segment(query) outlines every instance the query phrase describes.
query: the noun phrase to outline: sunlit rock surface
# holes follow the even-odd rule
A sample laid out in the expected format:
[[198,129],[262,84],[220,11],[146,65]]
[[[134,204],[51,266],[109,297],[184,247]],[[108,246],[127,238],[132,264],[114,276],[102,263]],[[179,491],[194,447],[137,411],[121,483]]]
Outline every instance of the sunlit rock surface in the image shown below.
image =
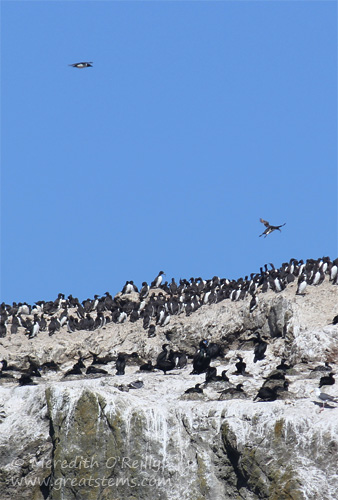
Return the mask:
[[[156,338],[148,338],[141,321],[119,325],[111,324],[98,331],[68,333],[65,328],[52,337],[41,331],[36,339],[28,340],[23,332],[1,339],[0,357],[23,368],[27,365],[27,355],[40,363],[53,359],[63,365],[60,372],[50,372],[35,380],[37,385],[20,387],[16,381],[0,379],[0,499],[4,500],[16,498],[40,500],[167,499],[265,499],[278,500],[289,499],[336,500],[338,488],[338,404],[329,404],[323,411],[312,390],[317,387],[321,374],[310,370],[328,360],[335,373],[338,359],[338,326],[330,324],[338,311],[337,287],[326,281],[318,287],[308,287],[306,297],[295,296],[295,283],[279,294],[271,292],[259,295],[258,309],[249,314],[249,299],[238,302],[224,301],[218,304],[204,306],[190,316],[173,316],[169,325],[158,329]],[[105,366],[110,375],[63,378],[63,373],[73,365],[79,353],[138,352],[143,359],[155,361],[163,343],[168,342],[173,349],[183,350],[192,355],[202,338],[221,343],[225,356],[212,361],[219,374],[225,368],[232,384],[243,383],[246,397],[219,401],[222,382],[208,384],[203,394],[183,395],[186,389],[204,381],[205,375],[191,375],[191,359],[186,368],[169,372],[139,373],[137,362],[128,361],[125,376],[116,377],[114,362]],[[273,402],[253,401],[266,376],[280,363],[281,356],[294,366],[286,375],[291,385],[281,398]],[[264,360],[253,363],[252,332],[258,329],[269,343]],[[247,376],[234,376],[236,357],[239,351],[247,364]],[[141,376],[145,385],[140,390],[120,390]],[[337,384],[321,388],[333,396],[338,396]],[[87,366],[92,362],[88,355]]]

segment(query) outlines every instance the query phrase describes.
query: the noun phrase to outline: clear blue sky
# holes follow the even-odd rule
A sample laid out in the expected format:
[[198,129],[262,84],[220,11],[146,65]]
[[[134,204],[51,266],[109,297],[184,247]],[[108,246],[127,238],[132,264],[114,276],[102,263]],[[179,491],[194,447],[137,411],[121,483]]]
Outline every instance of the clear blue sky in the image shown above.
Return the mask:
[[[277,266],[291,258],[337,257],[337,3],[333,1],[226,1],[34,2],[3,1],[1,7],[1,41],[2,139],[1,300],[8,302],[54,300],[59,292],[85,298],[121,290],[126,280],[150,281],[163,269],[167,278],[220,277],[237,278],[258,270],[265,263],[272,262]],[[260,216],[273,224],[287,223],[281,233],[275,232],[265,239],[257,237],[264,229]],[[67,65],[80,61],[93,61],[93,68],[78,70]]]

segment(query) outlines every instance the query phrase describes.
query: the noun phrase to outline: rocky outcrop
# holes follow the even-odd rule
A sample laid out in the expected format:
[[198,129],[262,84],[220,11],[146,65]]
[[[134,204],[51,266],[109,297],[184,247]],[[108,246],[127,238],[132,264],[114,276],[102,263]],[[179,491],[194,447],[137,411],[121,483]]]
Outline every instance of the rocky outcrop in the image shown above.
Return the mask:
[[[329,325],[337,311],[337,287],[325,283],[311,289],[306,297],[295,296],[294,284],[279,294],[269,292],[259,297],[259,307],[250,314],[247,300],[240,302],[224,302],[203,307],[189,317],[178,316],[166,327],[159,329],[156,337],[149,339],[138,324],[110,325],[97,332],[59,332],[50,338],[44,332],[30,342],[21,332],[1,340],[1,355],[17,366],[27,367],[27,356],[42,363],[53,358],[63,363],[61,372],[46,372],[33,386],[19,387],[16,381],[2,380],[0,391],[0,499],[5,500],[15,498],[43,500],[183,499],[221,499],[318,500],[335,500],[338,489],[337,449],[338,445],[338,407],[332,403],[323,411],[311,392],[318,384],[320,374],[310,370],[326,360],[335,367],[338,351],[338,325]],[[123,387],[139,376],[137,363],[130,360],[124,377],[116,377],[113,363],[107,365],[108,376],[64,379],[63,374],[76,360],[80,351],[85,357],[90,350],[99,353],[137,350],[144,359],[155,359],[165,341],[175,348],[192,354],[202,337],[222,344],[225,356],[212,362],[219,372],[225,367],[233,386],[242,381],[245,391],[245,399],[218,400],[222,383],[212,383],[204,388],[204,394],[183,395],[186,389],[204,381],[204,375],[190,375],[192,365],[164,376],[161,372],[143,374],[144,388],[124,392]],[[287,375],[290,384],[288,393],[274,402],[253,401],[264,379],[276,366],[283,355],[295,366]],[[267,341],[268,345],[265,360],[253,363],[252,333],[257,329]],[[236,356],[239,351],[247,364],[248,376],[234,375]],[[326,393],[337,394],[336,385],[324,388]]]

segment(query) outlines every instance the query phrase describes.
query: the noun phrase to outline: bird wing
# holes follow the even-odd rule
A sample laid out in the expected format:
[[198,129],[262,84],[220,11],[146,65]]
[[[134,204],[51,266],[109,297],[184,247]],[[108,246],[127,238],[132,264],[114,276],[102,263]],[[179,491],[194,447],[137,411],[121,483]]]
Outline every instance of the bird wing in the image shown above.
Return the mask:
[[267,227],[269,227],[269,222],[264,220],[265,219],[260,218],[260,222],[262,223]]

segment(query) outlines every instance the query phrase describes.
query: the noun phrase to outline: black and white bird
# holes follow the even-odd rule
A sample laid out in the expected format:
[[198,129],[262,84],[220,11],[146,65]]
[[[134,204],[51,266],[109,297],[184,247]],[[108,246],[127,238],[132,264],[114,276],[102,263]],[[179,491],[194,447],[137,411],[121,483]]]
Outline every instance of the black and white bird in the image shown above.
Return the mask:
[[269,222],[264,220],[265,219],[260,218],[260,222],[264,224],[266,228],[264,232],[260,235],[258,236],[260,237],[264,235],[264,237],[276,230],[278,230],[281,232],[280,228],[284,226],[286,223],[283,224],[278,226],[274,226],[269,224]]
[[148,286],[147,282],[143,282],[142,285],[142,287],[139,293],[140,298],[140,302],[141,301],[147,297],[149,293],[149,284]]
[[298,280],[298,284],[297,288],[296,295],[305,295],[304,291],[307,286],[307,278],[305,273],[303,273],[299,276]]
[[31,330],[29,335],[29,339],[36,337],[39,331],[40,327],[38,319],[38,315],[36,313],[34,316],[34,322]]
[[85,68],[92,67],[93,63],[94,62],[79,62],[77,63],[69,64],[69,66],[80,69]]
[[136,285],[135,285],[133,281],[126,281],[126,283],[124,287],[123,286],[122,294],[128,294],[134,292],[138,293],[138,289]]
[[251,299],[249,307],[249,308],[251,314],[257,307],[258,302],[255,294],[254,293],[250,294],[252,295],[252,299]]
[[162,275],[164,275],[166,274],[162,271],[160,271],[157,277],[153,280],[151,284],[151,288],[159,288],[163,280]]

